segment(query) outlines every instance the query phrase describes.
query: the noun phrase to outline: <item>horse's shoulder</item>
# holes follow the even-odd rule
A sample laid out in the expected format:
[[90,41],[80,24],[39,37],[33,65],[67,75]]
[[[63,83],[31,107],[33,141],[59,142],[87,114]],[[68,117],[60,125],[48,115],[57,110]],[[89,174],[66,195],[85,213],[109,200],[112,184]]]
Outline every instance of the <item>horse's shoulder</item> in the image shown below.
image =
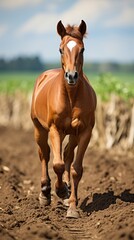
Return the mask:
[[50,69],[52,70],[47,70],[40,74],[37,79],[36,82],[35,87],[36,85],[36,88],[43,86],[48,82],[53,79],[55,79],[56,76],[58,76],[61,70],[62,69]]
[[39,82],[45,79],[46,78],[48,78],[54,76],[54,78],[56,74],[57,76],[61,71],[61,69],[59,68],[55,69],[53,69],[47,70],[40,74],[38,78],[37,79],[38,83]]
[[61,72],[61,68],[56,68],[58,69],[51,69],[47,70],[42,74],[48,75],[46,76],[58,74]]

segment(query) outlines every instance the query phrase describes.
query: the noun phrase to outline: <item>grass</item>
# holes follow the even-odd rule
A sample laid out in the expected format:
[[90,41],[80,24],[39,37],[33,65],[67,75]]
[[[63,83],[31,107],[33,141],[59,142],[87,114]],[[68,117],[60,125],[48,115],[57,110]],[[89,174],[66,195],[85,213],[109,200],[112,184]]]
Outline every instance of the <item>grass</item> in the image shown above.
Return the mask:
[[89,79],[91,79],[91,82],[96,92],[102,99],[103,100],[108,100],[111,95],[113,94],[117,95],[126,100],[133,98],[134,98],[134,74],[122,73],[117,73],[113,75],[112,73],[102,73],[102,74],[90,76],[90,73],[89,75]]
[[39,74],[38,72],[5,72],[4,73],[0,73],[0,92],[5,92],[3,93],[11,94],[15,92],[15,91],[19,91],[28,92],[32,90],[34,86],[35,80]]
[[[108,100],[111,94],[115,94],[121,96],[122,98],[128,100],[126,99],[134,98],[134,75],[132,72],[131,74],[119,72],[114,74],[110,73],[96,74],[98,73],[86,73],[89,78],[97,94],[98,95],[104,100]],[[0,93],[5,92],[3,93],[12,94],[17,91],[26,92],[32,91],[34,86],[35,80],[40,73],[38,72],[3,72],[5,73],[0,73]]]

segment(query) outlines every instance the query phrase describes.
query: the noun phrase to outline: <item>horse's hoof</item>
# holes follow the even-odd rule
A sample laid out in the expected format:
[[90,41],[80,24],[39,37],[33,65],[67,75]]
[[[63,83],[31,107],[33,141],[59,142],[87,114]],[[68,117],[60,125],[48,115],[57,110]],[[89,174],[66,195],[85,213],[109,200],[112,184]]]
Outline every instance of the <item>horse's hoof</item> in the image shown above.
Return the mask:
[[63,205],[67,207],[69,207],[69,198],[65,198],[67,199],[63,199]]
[[67,213],[66,217],[69,218],[75,218],[76,219],[80,217],[78,210],[76,209],[69,208],[67,211]]
[[39,195],[39,201],[41,206],[46,206],[50,205],[51,201],[51,195],[48,195],[47,197],[43,195],[42,191]]
[[68,187],[66,183],[65,182],[62,188],[57,188],[55,185],[55,191],[58,197],[63,198],[61,199],[65,199],[69,198],[69,194]]

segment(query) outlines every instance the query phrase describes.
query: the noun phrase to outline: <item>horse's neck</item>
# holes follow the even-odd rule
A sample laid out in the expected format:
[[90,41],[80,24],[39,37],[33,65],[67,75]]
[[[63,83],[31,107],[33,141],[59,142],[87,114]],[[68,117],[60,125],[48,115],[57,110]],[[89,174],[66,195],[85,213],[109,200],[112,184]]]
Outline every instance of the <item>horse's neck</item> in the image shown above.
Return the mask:
[[67,95],[70,103],[70,106],[73,107],[76,97],[77,87],[72,87],[66,86]]
[[60,79],[61,81],[60,86],[62,94],[68,98],[70,103],[70,106],[73,107],[77,99],[78,94],[79,95],[78,93],[81,88],[82,90],[83,80],[83,71],[81,71],[79,76],[78,83],[74,86],[69,86],[66,81],[64,77],[65,73],[64,75],[64,72],[62,68],[60,74]]
[[79,78],[78,82],[79,80],[78,84],[75,85],[77,86],[69,86],[67,83],[65,87],[66,89],[67,94],[70,104],[70,106],[73,107],[76,101],[78,94],[78,90],[79,92],[80,85],[82,85],[82,82]]

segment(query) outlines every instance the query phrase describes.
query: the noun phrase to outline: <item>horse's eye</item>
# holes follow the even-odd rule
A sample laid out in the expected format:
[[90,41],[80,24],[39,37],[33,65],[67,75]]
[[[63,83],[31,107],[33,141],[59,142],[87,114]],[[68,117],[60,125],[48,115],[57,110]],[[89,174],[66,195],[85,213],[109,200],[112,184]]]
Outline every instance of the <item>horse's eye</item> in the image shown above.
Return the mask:
[[63,50],[60,48],[59,50],[60,54],[63,54]]
[[80,52],[82,55],[85,49],[83,47],[80,51]]

